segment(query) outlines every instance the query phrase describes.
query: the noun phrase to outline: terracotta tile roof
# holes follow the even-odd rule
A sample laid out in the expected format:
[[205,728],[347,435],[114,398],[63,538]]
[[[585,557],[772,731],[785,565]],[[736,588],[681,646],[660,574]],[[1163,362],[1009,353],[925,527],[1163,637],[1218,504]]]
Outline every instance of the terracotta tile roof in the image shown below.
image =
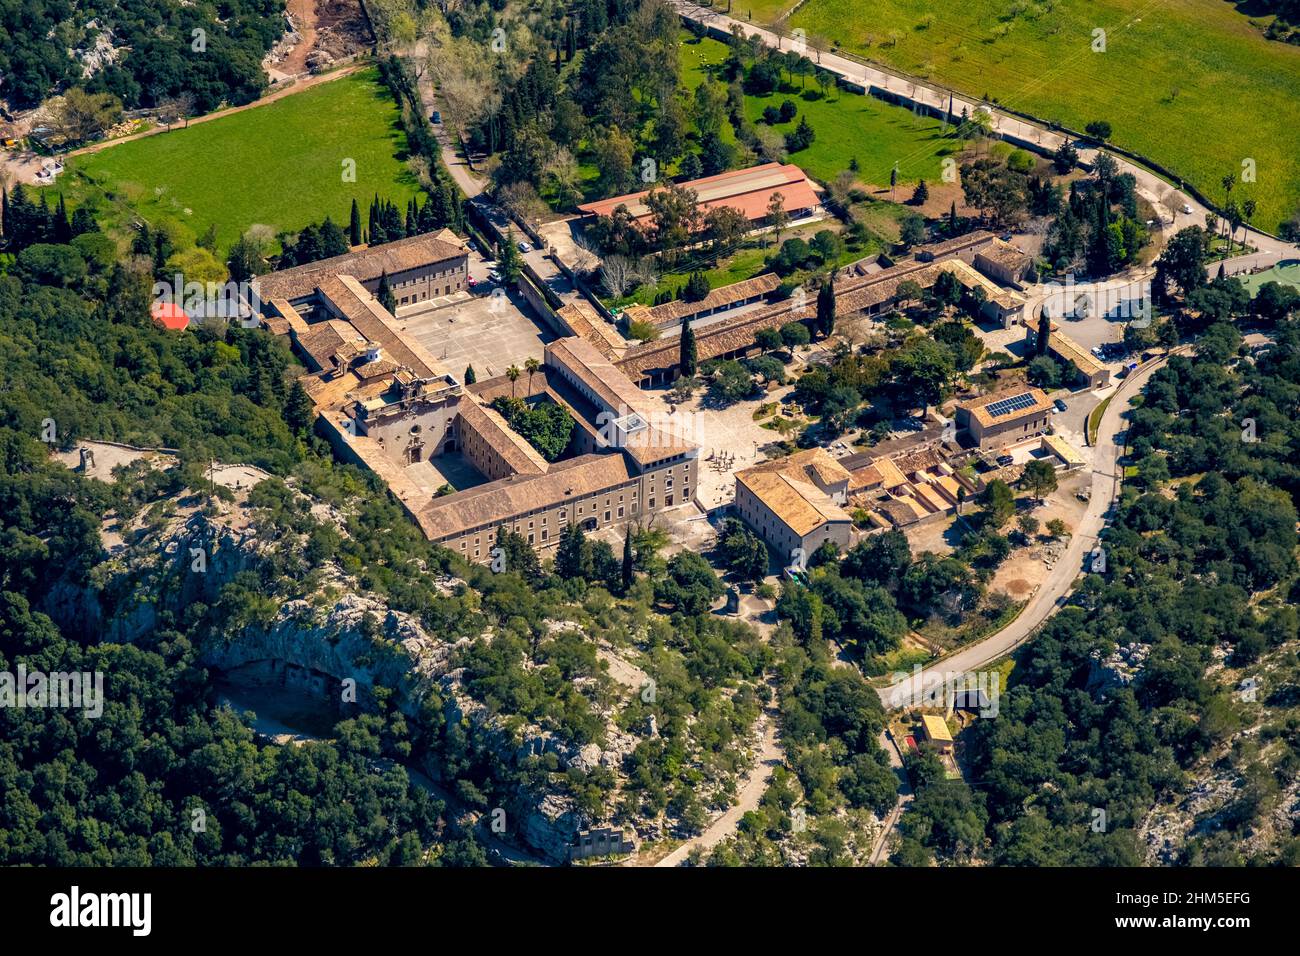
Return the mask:
[[[1053,322],[1048,342],[1049,350],[1064,360],[1074,364],[1081,373],[1090,378],[1102,371],[1106,371],[1105,367],[1085,349],[1066,334]],[[1036,330],[1031,330],[1028,335],[1036,335]]]
[[774,273],[764,273],[758,276],[711,290],[704,299],[696,302],[677,300],[656,306],[649,310],[649,321],[658,326],[679,324],[685,317],[692,317],[761,295],[769,294],[781,284],[781,278]]
[[878,504],[875,510],[881,513],[893,524],[897,527],[903,527],[914,523],[929,513],[910,497],[902,497],[900,498],[892,498]]
[[[794,309],[794,300],[785,300],[769,306],[709,325],[696,332],[697,354],[699,362],[707,361],[751,346],[758,331],[767,328],[778,328],[792,321],[811,319],[816,313],[811,304],[801,309]],[[618,367],[630,378],[638,379],[651,370],[676,367],[680,360],[680,339],[677,335],[630,347]]]
[[462,246],[453,244],[432,232],[372,247],[358,248],[345,254],[260,276],[253,280],[254,289],[264,302],[280,298],[292,299],[307,295],[327,276],[346,274],[365,282],[377,279],[385,270],[390,276],[434,263],[465,258],[467,254]]
[[457,405],[462,428],[469,428],[491,446],[506,462],[513,471],[521,475],[545,473],[551,466],[530,443],[511,429],[501,415],[488,407],[481,406],[475,398],[467,396]]
[[916,248],[914,252],[918,257],[933,256],[935,259],[953,255],[972,248],[981,249],[991,244],[996,238],[992,233],[981,230],[937,243],[923,245]]
[[580,337],[568,337],[548,343],[545,347],[547,364],[559,364],[568,369],[606,405],[606,409],[620,415],[635,411],[649,416],[656,410],[651,400],[616,366],[590,343]]
[[[1053,410],[1053,404],[1040,389],[1030,387],[1007,390],[962,403],[958,403],[957,408],[966,411],[983,426],[1000,425],[1038,416]],[[998,415],[989,413],[989,407],[1004,400],[1012,402],[1019,407],[1009,407],[1005,413]]]
[[318,288],[320,295],[332,305],[358,332],[362,340],[379,344],[388,358],[400,365],[410,368],[418,377],[425,378],[447,375],[441,364],[416,341],[406,339],[397,328],[397,321],[352,275],[342,274],[322,279]]
[[556,313],[575,335],[588,342],[607,358],[621,357],[628,347],[628,343],[586,300],[578,299],[562,306]]
[[995,238],[987,247],[981,248],[976,255],[982,257],[1009,269],[1018,274],[1024,271],[1032,262],[1032,258],[1014,246],[1000,239]]
[[480,526],[494,527],[517,516],[602,492],[624,484],[633,478],[622,455],[591,454],[556,463],[546,474],[529,476],[517,475],[433,500],[420,510],[417,519],[425,535],[434,540],[456,535]]
[[[778,191],[783,195],[785,208],[790,211],[817,206],[820,202],[811,182],[801,168],[792,164],[768,163],[742,170],[736,170],[676,185],[695,191],[702,213],[719,205],[738,209],[752,221],[765,217],[771,196]],[[644,201],[651,191],[647,190],[580,205],[579,210],[590,215],[609,216],[619,206],[625,206],[635,221],[647,218],[650,212]]]
[[883,486],[887,491],[906,483],[906,476],[897,466],[894,462],[887,458],[877,459],[874,463],[881,473]]
[[851,495],[881,487],[884,478],[876,465],[872,464],[867,466],[851,471],[850,476],[849,492]]
[[744,485],[795,534],[802,537],[827,522],[851,521],[850,516],[817,484],[832,485],[850,482],[850,474],[822,449],[816,448],[787,457],[766,462],[735,473],[736,481]]

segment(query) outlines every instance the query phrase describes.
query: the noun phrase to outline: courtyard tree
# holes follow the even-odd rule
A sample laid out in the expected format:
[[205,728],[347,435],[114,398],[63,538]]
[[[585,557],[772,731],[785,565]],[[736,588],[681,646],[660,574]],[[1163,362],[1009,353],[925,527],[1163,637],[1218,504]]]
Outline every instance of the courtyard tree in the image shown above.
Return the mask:
[[679,374],[687,379],[694,376],[697,370],[698,358],[697,346],[694,332],[688,319],[683,322],[680,336],[679,349]]
[[829,337],[834,329],[836,317],[836,297],[834,286],[836,274],[834,269],[822,284],[817,296],[816,307],[817,324],[823,338]]
[[1022,486],[1040,503],[1049,494],[1057,488],[1057,475],[1055,467],[1048,461],[1042,460],[1032,460],[1026,464],[1021,477]]
[[381,306],[390,313],[395,314],[396,304],[396,299],[394,294],[391,289],[386,270],[384,270],[381,275],[378,287],[376,294],[376,298]]

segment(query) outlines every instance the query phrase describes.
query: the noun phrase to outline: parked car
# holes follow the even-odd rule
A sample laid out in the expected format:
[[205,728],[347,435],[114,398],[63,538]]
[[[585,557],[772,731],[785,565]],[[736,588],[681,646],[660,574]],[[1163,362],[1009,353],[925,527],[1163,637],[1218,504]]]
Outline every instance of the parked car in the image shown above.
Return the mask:
[[495,284],[499,284],[501,281],[501,274],[496,270],[489,271],[488,280]]
[[520,253],[527,253],[531,251],[531,246],[526,242],[522,241],[517,243],[517,248]]
[[433,124],[441,124],[442,122],[441,115],[440,111],[436,110],[431,113],[431,120]]
[[999,466],[1005,467],[1013,464],[1014,460],[1012,456],[1008,454],[1004,454],[997,457],[996,461]]
[[1067,406],[1065,402],[1058,398],[1053,403],[1058,412],[1063,412],[1067,410]]
[[1187,215],[1194,213],[1191,205],[1185,203],[1182,208],[1182,212]]

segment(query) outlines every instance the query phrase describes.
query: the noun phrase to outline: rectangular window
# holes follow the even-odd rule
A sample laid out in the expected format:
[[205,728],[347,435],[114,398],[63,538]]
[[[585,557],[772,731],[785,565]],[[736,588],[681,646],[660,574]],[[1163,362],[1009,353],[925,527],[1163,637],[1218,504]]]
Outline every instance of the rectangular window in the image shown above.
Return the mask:
[[606,510],[604,513],[604,521],[609,523],[611,516],[610,511]]
[[617,510],[617,516],[620,518],[624,517],[624,507],[620,506]]

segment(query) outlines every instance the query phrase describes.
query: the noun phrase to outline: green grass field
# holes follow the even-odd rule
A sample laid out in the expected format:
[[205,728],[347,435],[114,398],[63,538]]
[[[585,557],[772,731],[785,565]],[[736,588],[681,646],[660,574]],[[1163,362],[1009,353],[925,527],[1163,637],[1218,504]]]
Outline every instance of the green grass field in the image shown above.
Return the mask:
[[[1243,160],[1254,160],[1258,181],[1239,183],[1232,196],[1257,200],[1256,223],[1270,230],[1300,208],[1300,125],[1295,122],[1300,93],[1300,47],[1268,40],[1225,0],[1181,0],[1177,3],[1150,3],[1143,0],[974,0],[946,6],[936,19],[931,0],[878,0],[865,17],[858,0],[808,0],[786,23],[853,53],[977,96],[987,95],[1006,105],[1078,129],[1098,118],[1112,123],[1113,141],[1167,166],[1218,203],[1224,199],[1220,181],[1226,174],[1241,175]],[[1094,29],[1106,30],[1106,52],[1092,52]]]
[[[924,178],[932,182],[940,180],[942,159],[961,148],[956,140],[943,138],[941,123],[869,97],[833,88],[824,99],[815,83],[808,79],[806,88],[759,97],[746,96],[746,116],[757,123],[765,107],[791,98],[800,110],[793,122],[773,126],[780,133],[790,132],[805,115],[817,134],[812,146],[790,156],[790,160],[815,177],[829,183],[857,157],[860,177],[868,183],[887,185],[892,167],[898,163],[901,181],[912,182]],[[721,63],[728,51],[725,45],[709,38],[695,43],[684,43],[681,52],[683,83],[690,90],[699,84],[710,66]]]
[[1257,294],[1261,286],[1271,281],[1290,286],[1300,289],[1300,262],[1291,260],[1254,275],[1243,275],[1237,277],[1252,295]]
[[[216,223],[220,248],[224,249],[250,224],[264,224],[279,230],[294,230],[329,215],[346,227],[352,198],[356,198],[364,213],[374,193],[392,200],[402,209],[419,186],[404,164],[406,144],[395,103],[372,69],[339,79],[268,104],[213,121],[119,145],[70,160],[69,170],[52,190],[65,192],[71,206],[91,197],[103,206],[109,223],[124,223],[132,212],[154,222],[162,218],[180,221],[197,235]],[[344,181],[344,160],[355,160],[355,182]]]

